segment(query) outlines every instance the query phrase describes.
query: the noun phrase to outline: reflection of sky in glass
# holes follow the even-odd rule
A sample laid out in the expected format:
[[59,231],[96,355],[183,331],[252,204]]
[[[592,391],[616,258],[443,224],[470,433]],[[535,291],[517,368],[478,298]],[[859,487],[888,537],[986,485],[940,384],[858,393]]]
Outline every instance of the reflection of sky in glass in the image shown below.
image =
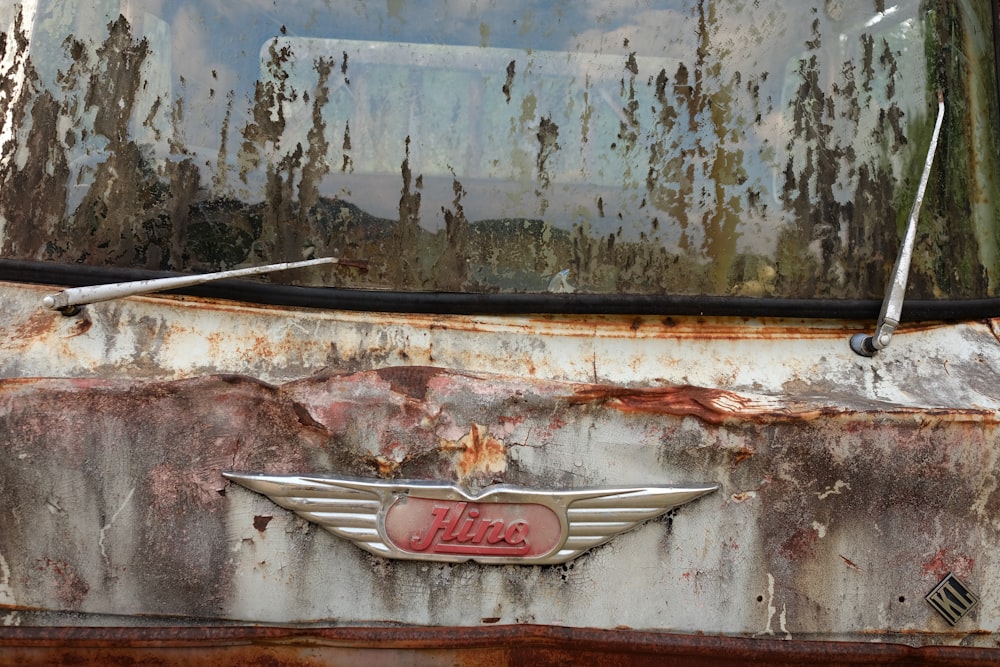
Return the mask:
[[[299,145],[309,146],[320,58],[333,63],[323,117],[326,147],[322,195],[349,194],[360,207],[385,218],[395,218],[407,136],[411,171],[425,178],[423,227],[440,228],[440,209],[453,201],[452,177],[470,193],[463,204],[468,218],[541,217],[564,229],[583,223],[596,233],[657,240],[670,247],[707,248],[709,235],[729,235],[739,246],[767,250],[781,225],[792,223],[786,170],[806,175],[820,145],[794,116],[793,99],[803,94],[807,68],[821,94],[804,104],[830,104],[824,147],[850,148],[831,187],[840,202],[854,196],[858,162],[889,162],[897,175],[905,154],[877,136],[878,115],[893,103],[902,111],[903,124],[926,114],[926,89],[921,59],[902,57],[908,48],[920,50],[916,2],[901,3],[878,15],[868,3],[715,2],[701,14],[696,2],[521,2],[389,0],[385,3],[249,0],[236,3],[220,0],[103,0],[93,12],[74,12],[70,3],[56,3],[41,12],[41,32],[51,35],[50,52],[61,53],[63,34],[74,33],[94,51],[119,9],[151,50],[143,66],[144,84],[130,128],[155,165],[193,155],[212,194],[261,201],[266,173]],[[285,122],[280,138],[258,144],[256,157],[241,149],[254,123],[254,86],[258,81],[283,86],[282,97],[266,113]],[[76,146],[78,181],[85,186],[88,165],[99,160],[106,140],[94,135]],[[66,59],[38,58],[40,74],[49,84],[69,66]],[[712,231],[706,220],[723,208],[740,223]],[[269,69],[269,49],[288,48],[290,55]],[[396,180],[365,183],[365,175],[393,175]],[[507,65],[516,63],[506,94]]]

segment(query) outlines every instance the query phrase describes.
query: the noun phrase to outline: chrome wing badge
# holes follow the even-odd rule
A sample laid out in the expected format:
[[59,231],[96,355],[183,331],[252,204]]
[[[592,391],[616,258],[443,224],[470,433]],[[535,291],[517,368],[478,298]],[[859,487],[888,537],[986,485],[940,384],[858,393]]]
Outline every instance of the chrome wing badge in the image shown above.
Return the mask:
[[598,488],[563,491],[549,491],[504,485],[493,486],[474,496],[457,487],[434,482],[399,480],[391,482],[335,477],[223,473],[225,477],[251,490],[266,495],[277,504],[372,553],[388,558],[431,561],[462,562],[471,559],[484,564],[556,564],[566,562],[622,533],[673,508],[716,490],[718,484],[648,487]]

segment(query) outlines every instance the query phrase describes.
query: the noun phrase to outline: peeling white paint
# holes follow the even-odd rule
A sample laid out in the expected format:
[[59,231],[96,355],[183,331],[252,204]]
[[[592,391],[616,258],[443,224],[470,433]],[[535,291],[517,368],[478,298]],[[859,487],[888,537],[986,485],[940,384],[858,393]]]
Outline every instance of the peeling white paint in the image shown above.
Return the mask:
[[[484,617],[582,626],[611,625],[761,636],[775,640],[804,636],[867,640],[855,628],[923,629],[930,618],[921,603],[891,604],[888,621],[872,610],[903,595],[918,600],[906,575],[885,574],[883,588],[861,586],[883,575],[827,576],[826,563],[842,569],[838,548],[863,563],[907,562],[920,566],[945,547],[944,557],[969,554],[986,579],[994,567],[995,534],[972,523],[968,540],[955,540],[944,517],[923,510],[919,517],[934,529],[927,544],[912,545],[912,529],[892,535],[901,513],[894,508],[891,520],[882,520],[878,504],[848,506],[871,508],[874,516],[829,511],[830,495],[879,495],[852,475],[846,461],[863,459],[868,441],[852,432],[824,443],[836,464],[820,484],[788,473],[774,453],[788,446],[781,439],[754,441],[728,427],[707,426],[695,416],[665,419],[617,414],[556,427],[544,419],[514,422],[520,407],[467,415],[432,385],[423,414],[413,413],[423,430],[453,435],[452,443],[468,435],[474,418],[505,445],[520,474],[556,477],[566,486],[643,481],[662,474],[664,483],[686,481],[681,468],[712,471],[703,478],[719,482],[727,494],[681,511],[668,527],[655,524],[598,549],[568,570],[520,573],[508,568],[410,566],[381,561],[316,530],[306,531],[293,522],[272,523],[266,535],[252,528],[251,517],[275,511],[231,492],[215,502],[224,503],[225,531],[208,537],[233,552],[222,556],[236,592],[215,611],[221,619],[258,623],[315,623],[334,618],[356,623],[475,624]],[[141,336],[125,333],[146,327],[169,332],[175,326],[218,340],[213,365],[190,373],[243,373],[277,383],[294,380],[327,362],[335,371],[393,364],[395,357],[366,359],[368,328],[394,330],[385,345],[405,345],[413,364],[437,364],[508,376],[587,379],[587,373],[557,369],[563,358],[584,349],[567,317],[541,321],[537,344],[517,343],[526,318],[446,317],[418,337],[431,318],[267,309],[148,297],[87,308],[94,328],[73,337],[76,320],[38,310],[38,302],[52,287],[10,286],[9,317],[0,340],[0,375],[135,379],[185,376],[184,346],[167,336],[144,349]],[[124,452],[132,443],[122,440],[97,469],[112,471],[98,495],[70,467],[57,504],[35,508],[44,516],[88,502],[88,524],[74,522],[74,543],[93,544],[93,528],[99,527],[98,547],[71,564],[90,586],[88,613],[143,614],[152,604],[135,593],[141,576],[119,557],[133,557],[133,542],[118,543],[147,516],[128,488],[142,478]],[[733,362],[741,348],[760,375],[760,391],[781,394],[781,374],[769,375],[749,348],[777,343],[726,339],[701,343],[676,333],[681,324],[635,341],[644,362],[632,384],[669,384],[676,374],[711,387],[712,375],[697,364],[692,349],[712,348],[711,357]],[[32,563],[8,550],[18,574],[18,607],[59,608],[56,595],[24,578]],[[241,331],[263,337],[262,349],[281,348],[285,336],[306,329],[320,334],[287,344],[295,349],[270,357],[251,354]],[[804,510],[762,538],[759,528],[774,507],[789,499]],[[608,323],[587,341],[610,374],[612,338],[620,333]],[[978,323],[959,327],[972,339],[985,332],[977,351],[995,351],[996,339]],[[953,443],[958,471],[970,460],[984,461],[982,450]],[[32,622],[33,614],[0,608],[0,623]],[[105,581],[93,572],[98,553],[118,566]],[[36,462],[42,452],[16,443],[11,455]],[[13,596],[10,576],[0,567],[0,601]],[[934,331],[904,334],[922,352]],[[792,537],[796,558],[781,563],[781,544]],[[932,385],[943,393],[957,391],[949,377],[943,374]],[[997,627],[995,613],[983,610],[977,628]],[[406,450],[371,448],[396,464]],[[698,468],[707,457],[725,454],[720,466]],[[628,564],[643,554],[658,554],[639,569]],[[316,462],[332,460],[325,448],[310,454]],[[775,592],[777,580],[788,596],[778,608]],[[692,572],[691,583],[674,583],[685,568]],[[40,330],[36,339],[20,338],[13,332]],[[816,352],[832,338],[810,337]],[[179,538],[193,544],[201,535],[185,534]],[[327,361],[331,340],[337,341],[337,352]],[[296,319],[294,326],[283,326],[279,316]],[[117,456],[130,465],[111,466]],[[420,405],[397,395],[400,404]],[[139,353],[149,366],[133,362]],[[761,579],[771,561],[774,572]],[[878,459],[896,465],[892,455]]]
[[[800,359],[823,357],[826,365],[809,371],[841,386],[859,387],[859,397],[893,401],[894,407],[928,407],[919,396],[950,397],[946,406],[1000,410],[1000,399],[981,392],[956,370],[955,350],[985,358],[995,355],[996,339],[984,322],[917,330],[898,329],[895,337],[914,358],[933,360],[948,355],[954,376],[932,371],[930,363],[881,381],[879,393],[860,390],[872,374],[856,364],[849,347],[834,355],[831,342],[839,336],[836,322],[811,322],[759,343],[746,338],[764,324],[718,318],[708,322],[720,336],[708,342],[699,338],[704,321],[676,318],[670,328],[652,318],[642,319],[641,336],[620,321],[604,319],[588,326],[577,317],[465,316],[388,315],[341,311],[303,310],[215,303],[161,296],[137,297],[87,307],[93,327],[81,336],[74,330],[77,320],[58,317],[49,329],[24,338],[15,332],[36,326],[40,300],[52,292],[52,287],[3,283],[5,320],[0,339],[0,377],[44,376],[179,379],[209,372],[246,374],[272,384],[301,379],[323,368],[357,368],[356,364],[425,365],[546,380],[592,382],[592,360],[595,354],[606,382],[636,386],[680,384],[721,388],[740,393],[747,411],[774,409],[774,396],[786,395],[786,382],[803,379]],[[617,362],[625,355],[638,361],[634,372]],[[392,353],[373,362],[368,357],[374,348]],[[316,334],[293,337],[298,326]],[[736,379],[719,370],[740,368]],[[731,404],[723,400],[716,408],[724,410]],[[716,362],[703,363],[706,353]],[[844,341],[853,329],[843,329]]]
[[792,635],[787,628],[787,613],[786,606],[784,603],[782,606],[782,611],[779,617],[779,629],[786,634],[785,635],[784,639],[788,640],[792,639]]
[[767,574],[768,586],[767,611],[768,615],[766,625],[763,631],[758,634],[763,634],[771,636],[775,635],[772,625],[773,616],[777,613],[777,609],[774,605],[774,599],[775,583],[774,576],[770,573]]
[[[766,625],[763,631],[757,634],[762,635],[775,636],[776,634],[772,624],[775,616],[778,612],[774,599],[775,597],[775,580],[773,574],[767,573],[768,583],[767,613],[768,615]],[[793,637],[787,627],[787,609],[785,604],[782,604],[781,612],[778,616],[778,628],[780,632],[784,633],[784,639],[789,640]]]
[[851,488],[850,484],[838,479],[831,488],[830,486],[822,492],[817,493],[817,498],[822,501],[831,495],[841,495],[843,489],[850,490]]
[[15,605],[16,601],[13,590],[10,585],[11,571],[4,557],[0,553],[0,604],[5,605]]

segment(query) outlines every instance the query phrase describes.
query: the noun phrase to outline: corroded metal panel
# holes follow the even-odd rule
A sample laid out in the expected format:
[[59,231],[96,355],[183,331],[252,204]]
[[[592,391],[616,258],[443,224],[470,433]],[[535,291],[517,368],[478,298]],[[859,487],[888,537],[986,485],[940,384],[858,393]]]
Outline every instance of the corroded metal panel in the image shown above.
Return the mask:
[[[997,340],[992,322],[902,327],[893,346],[871,360],[857,358],[847,345],[852,323],[648,317],[429,317],[261,308],[187,298],[145,297],[89,306],[75,318],[44,311],[39,304],[50,288],[7,284],[3,303],[0,495],[10,514],[0,535],[0,618],[8,624],[230,622],[480,625],[527,623],[719,632],[767,638],[817,638],[990,645],[996,574],[995,488]],[[722,490],[561,566],[517,568],[389,562],[345,544],[222,478],[226,470],[258,470],[275,474],[322,473],[454,483],[474,491],[493,483],[554,487],[712,480]],[[953,629],[922,598],[951,571],[984,601]]]
[[623,629],[614,631],[522,625],[479,628],[341,628],[308,630],[273,628],[14,628],[0,636],[0,666],[18,666],[68,663],[79,666],[133,665],[140,660],[143,664],[200,665],[276,665],[301,667],[335,664],[439,666],[540,667],[582,664],[599,666],[684,664],[688,665],[739,666],[748,664],[789,665],[945,665],[959,667],[995,664],[997,651],[941,646],[914,647],[898,644],[784,641],[639,632]]
[[[846,341],[872,323],[695,317],[433,316],[269,308],[186,297],[137,297],[93,305],[68,318],[41,308],[50,287],[0,284],[0,601],[0,662],[168,660],[312,664],[329,659],[475,664],[657,663],[663,650],[720,664],[737,655],[800,664],[828,651],[842,660],[977,661],[981,656],[935,645],[996,646],[1000,589],[998,321],[906,325],[875,359],[857,358]],[[514,4],[503,17],[453,14],[447,46],[435,29],[420,35],[422,5],[412,2],[337,4],[276,19],[245,4],[215,14],[197,2],[100,2],[74,13],[74,4],[25,0],[0,7],[0,250],[6,258],[191,271],[332,254],[371,261],[371,273],[293,272],[290,282],[483,294],[502,292],[854,298],[880,295],[897,241],[896,224],[929,132],[928,95],[939,86],[948,102],[939,160],[914,256],[912,293],[949,299],[997,294],[995,84],[989,3],[772,4],[756,8],[768,21],[747,20],[745,3],[694,2],[647,11],[609,6],[595,24],[586,4],[550,6],[560,20],[541,20]],[[422,535],[459,521],[493,490],[619,488],[712,481],[720,490],[639,525],[567,563],[536,565],[394,561],[356,548],[226,479],[226,471],[361,478],[371,485],[433,486],[453,495]],[[413,543],[387,502],[388,541]],[[496,514],[508,544],[520,544],[523,527]],[[58,625],[159,626],[88,631],[51,630]],[[482,543],[490,531],[469,523],[463,536]],[[877,649],[798,641],[883,642]],[[556,44],[547,31],[556,25],[573,44]],[[292,629],[209,628],[276,623]]]
[[[923,596],[949,570],[989,599],[993,594],[1000,536],[988,517],[995,513],[996,412],[990,409],[921,410],[858,398],[847,407],[822,396],[757,398],[735,391],[683,385],[643,388],[520,379],[423,367],[391,367],[371,371],[322,374],[274,386],[243,376],[210,376],[174,381],[129,382],[89,379],[8,379],[0,397],[3,499],[12,516],[0,540],[8,623],[38,621],[35,609],[89,614],[292,623],[330,622],[368,624],[389,620],[412,624],[475,625],[492,622],[666,629],[775,637],[878,638],[913,642],[992,641],[982,633],[997,624],[995,607],[982,604],[954,631],[923,602]],[[475,489],[494,483],[571,487],[637,480],[714,479],[722,491],[617,539],[564,566],[530,568],[392,562],[363,552],[274,507],[267,500],[227,483],[220,472],[236,468],[282,473],[324,469],[357,476],[450,480]],[[463,439],[474,427],[492,436],[494,448],[475,448]]]
[[518,377],[641,386],[684,384],[741,390],[745,395],[825,396],[851,406],[859,397],[913,408],[944,407],[1000,408],[995,390],[997,335],[1000,325],[994,322],[904,324],[897,332],[895,344],[873,360],[859,359],[847,345],[851,334],[871,328],[871,322],[682,317],[536,316],[451,316],[366,313],[265,307],[184,297],[139,297],[89,306],[77,317],[65,318],[41,308],[42,299],[54,291],[51,287],[3,283],[3,317],[0,328],[0,377],[62,376],[149,379],[177,379],[212,373],[244,374],[272,383],[283,383],[323,370],[365,370],[394,365],[415,365],[474,370]]

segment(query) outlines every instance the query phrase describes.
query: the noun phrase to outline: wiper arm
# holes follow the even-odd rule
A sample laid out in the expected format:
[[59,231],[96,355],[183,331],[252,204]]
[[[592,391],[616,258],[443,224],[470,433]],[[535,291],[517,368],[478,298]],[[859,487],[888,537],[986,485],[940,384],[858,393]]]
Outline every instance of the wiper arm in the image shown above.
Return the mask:
[[850,346],[853,351],[862,356],[871,357],[879,350],[888,346],[900,320],[915,239],[917,221],[934,157],[944,114],[944,104],[942,91],[938,90],[938,113],[923,171],[909,217],[905,235],[887,288],[874,334],[857,333],[850,338]]
[[281,263],[212,273],[144,280],[70,288],[43,298],[42,302],[45,307],[54,310],[58,310],[67,315],[72,315],[79,311],[79,306],[102,301],[158,292],[201,284],[217,280],[269,273],[324,264],[337,264],[367,269],[367,261],[326,257],[295,262]]

